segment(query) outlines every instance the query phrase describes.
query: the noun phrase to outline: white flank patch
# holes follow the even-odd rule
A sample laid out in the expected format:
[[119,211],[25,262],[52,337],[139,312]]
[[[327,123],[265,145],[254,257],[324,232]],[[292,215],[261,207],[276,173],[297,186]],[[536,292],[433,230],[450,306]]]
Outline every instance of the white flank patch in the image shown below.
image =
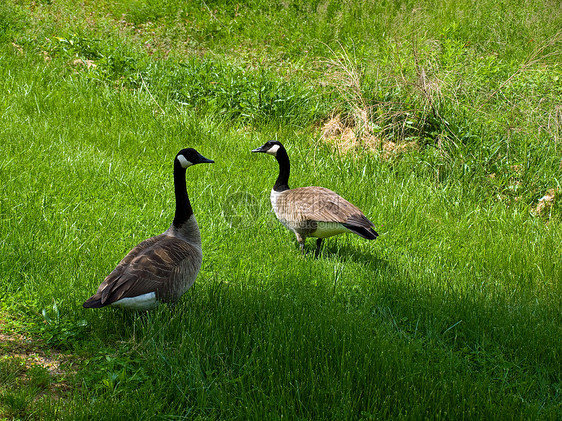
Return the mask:
[[156,300],[156,296],[155,292],[151,292],[139,296],[133,297],[127,297],[115,302],[110,305],[131,310],[148,310],[153,308],[158,305],[158,301]]
[[178,155],[177,158],[183,168],[186,168],[193,165],[193,163],[188,160],[182,155]]
[[271,147],[266,153],[275,156],[277,153],[280,147],[279,145],[275,145]]
[[351,231],[342,225],[343,224],[332,222],[317,222],[317,229],[310,235],[318,238],[325,238]]

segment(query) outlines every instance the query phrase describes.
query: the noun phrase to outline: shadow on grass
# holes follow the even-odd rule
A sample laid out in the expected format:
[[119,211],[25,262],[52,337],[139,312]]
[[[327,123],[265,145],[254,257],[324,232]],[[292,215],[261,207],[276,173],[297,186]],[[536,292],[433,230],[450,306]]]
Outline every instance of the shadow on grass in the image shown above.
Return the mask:
[[[220,268],[201,277],[173,309],[163,305],[151,313],[139,314],[112,309],[98,313],[95,334],[110,339],[127,361],[122,364],[129,371],[142,374],[146,387],[136,380],[122,380],[122,388],[144,388],[163,400],[188,402],[197,415],[257,419],[272,413],[304,418],[328,418],[336,411],[342,418],[357,419],[368,414],[381,418],[399,418],[403,407],[413,417],[424,418],[443,410],[451,417],[473,416],[482,420],[501,412],[509,415],[555,414],[558,374],[554,370],[561,346],[552,335],[553,322],[546,323],[545,314],[523,305],[516,307],[508,296],[486,297],[477,291],[454,287],[447,273],[435,274],[435,278],[394,264],[382,257],[383,251],[377,247],[343,239],[325,243],[318,264],[314,264],[314,248],[307,248],[308,254],[300,260],[298,245],[288,260],[296,266],[288,271],[282,262],[270,269]],[[345,268],[345,287],[334,288],[329,277],[338,265]],[[547,323],[551,331],[537,331],[535,326]],[[180,415],[184,409],[180,404],[171,411]],[[139,412],[150,410],[138,401]],[[310,266],[316,271],[302,278]],[[363,396],[355,402],[352,396]]]
[[318,259],[327,259],[337,258],[346,261],[352,261],[368,267],[377,268],[390,268],[390,265],[388,261],[381,258],[378,250],[374,247],[370,247],[366,250],[365,247],[358,247],[350,242],[349,241],[345,241],[340,244],[336,241],[324,242]]

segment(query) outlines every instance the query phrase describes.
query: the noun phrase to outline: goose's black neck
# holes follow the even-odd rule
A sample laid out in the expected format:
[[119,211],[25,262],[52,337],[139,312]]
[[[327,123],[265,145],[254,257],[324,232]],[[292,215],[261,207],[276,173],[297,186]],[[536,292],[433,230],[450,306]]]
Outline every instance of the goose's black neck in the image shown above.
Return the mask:
[[288,155],[284,147],[280,147],[275,156],[278,162],[279,166],[279,174],[273,189],[278,192],[284,191],[290,189],[288,183],[290,172],[290,163]]
[[188,196],[186,186],[186,169],[182,167],[178,160],[174,160],[174,182],[176,205],[175,216],[173,221],[173,225],[178,228],[182,226],[191,216],[193,212]]

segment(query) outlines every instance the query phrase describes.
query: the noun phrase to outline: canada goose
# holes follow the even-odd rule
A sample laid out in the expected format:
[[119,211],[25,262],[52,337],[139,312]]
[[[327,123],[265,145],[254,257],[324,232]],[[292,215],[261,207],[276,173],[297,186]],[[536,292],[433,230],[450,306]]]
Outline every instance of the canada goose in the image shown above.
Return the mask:
[[379,235],[373,230],[374,224],[363,214],[361,210],[334,192],[326,188],[314,186],[291,189],[288,184],[290,172],[290,163],[288,155],[283,145],[277,141],[268,141],[262,146],[251,151],[271,154],[277,159],[279,166],[279,174],[270,196],[273,209],[279,221],[295,234],[301,250],[303,253],[306,237],[318,237],[315,256],[319,255],[322,239],[346,232],[351,232],[369,240],[374,240]]
[[169,228],[163,233],[145,240],[131,250],[101,284],[96,293],[82,305],[86,308],[98,308],[109,305],[116,306],[132,310],[146,310],[156,307],[160,302],[173,303],[192,286],[200,269],[202,261],[201,239],[199,229],[187,194],[185,174],[188,167],[200,163],[213,163],[214,161],[204,157],[192,148],[180,150],[174,160],[174,182],[176,205],[174,220]]

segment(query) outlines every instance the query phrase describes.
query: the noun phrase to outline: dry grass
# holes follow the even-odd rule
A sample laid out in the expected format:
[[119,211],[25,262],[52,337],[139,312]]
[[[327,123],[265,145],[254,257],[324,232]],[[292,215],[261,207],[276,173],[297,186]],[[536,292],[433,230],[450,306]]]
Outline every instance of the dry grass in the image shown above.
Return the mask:
[[373,107],[369,105],[362,92],[363,75],[361,70],[345,50],[341,48],[342,53],[327,61],[326,85],[331,86],[337,90],[344,101],[346,106],[350,111],[343,117],[341,113],[334,116],[321,126],[321,139],[333,147],[339,154],[345,154],[358,149],[365,149],[373,151],[382,149],[382,138],[374,134],[376,126],[372,122],[372,111]]
[[560,190],[557,188],[552,188],[547,191],[544,196],[539,199],[537,205],[532,209],[532,213],[540,217],[550,219],[554,207],[560,194]]
[[397,143],[389,140],[385,140],[381,137],[376,135],[370,131],[361,131],[359,135],[356,132],[355,127],[344,120],[338,114],[326,122],[321,129],[321,140],[331,146],[340,154],[345,154],[359,150],[367,150],[373,152],[379,151],[384,159],[391,159],[403,154],[418,150],[420,145],[415,141],[401,142]]
[[383,159],[391,159],[402,154],[417,150],[420,146],[416,135],[412,135],[416,130],[420,134],[418,129],[413,128],[412,124],[422,127],[429,114],[438,116],[435,104],[440,101],[442,81],[434,77],[430,77],[419,63],[416,52],[413,53],[416,64],[415,80],[410,81],[404,72],[400,71],[385,78],[375,77],[382,91],[391,91],[396,88],[412,92],[419,100],[418,109],[407,108],[404,104],[367,98],[364,92],[365,78],[362,66],[341,46],[339,51],[332,51],[333,58],[326,60],[325,85],[333,87],[337,91],[343,102],[341,106],[344,111],[335,115],[321,127],[321,139],[342,154],[359,149],[380,152]]
[[343,120],[340,113],[326,122],[321,129],[321,136],[322,140],[336,149],[338,153],[343,154],[362,148],[373,150],[380,150],[381,146],[381,140],[368,131],[362,131],[358,136],[356,133],[356,127],[354,127],[353,122]]

